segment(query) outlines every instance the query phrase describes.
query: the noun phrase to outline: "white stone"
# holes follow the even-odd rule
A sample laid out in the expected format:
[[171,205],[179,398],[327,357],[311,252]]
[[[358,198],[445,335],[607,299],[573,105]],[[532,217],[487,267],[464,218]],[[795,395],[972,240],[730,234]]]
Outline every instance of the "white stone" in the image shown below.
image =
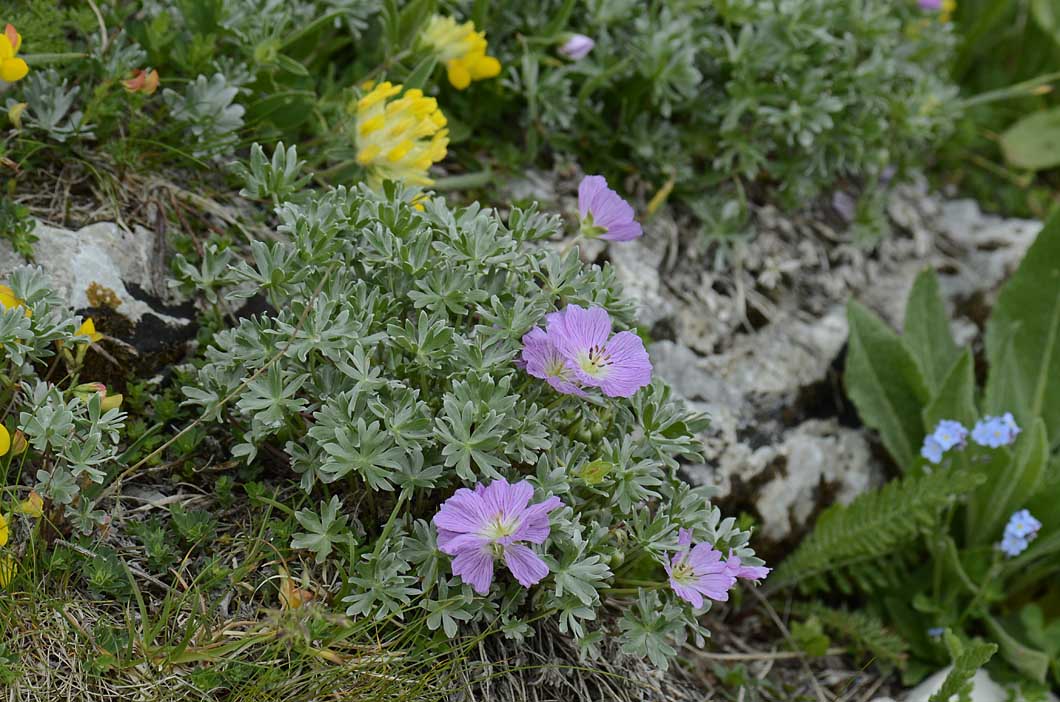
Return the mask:
[[[184,326],[188,321],[164,314],[130,292],[128,285],[135,285],[150,295],[163,299],[165,291],[161,257],[157,252],[158,240],[154,233],[137,225],[131,232],[114,223],[101,222],[73,231],[38,223],[34,233],[39,239],[34,245],[34,263],[45,271],[57,291],[66,298],[72,309],[91,307],[86,290],[94,283],[112,291],[121,302],[116,311],[136,323],[147,313],[157,316],[169,325]],[[14,269],[27,263],[6,241],[0,239],[0,278],[5,277]]]
[[[1015,697],[1009,697],[1009,691],[994,681],[986,671],[978,670],[972,680],[973,688],[970,698],[972,702],[1022,702],[1025,698],[1016,692]],[[927,702],[941,687],[950,670],[950,666],[939,671],[925,680],[907,694],[903,702]],[[1051,693],[1047,693],[1046,699],[1050,702],[1058,702],[1058,698]],[[956,702],[957,696],[951,698],[951,702]]]

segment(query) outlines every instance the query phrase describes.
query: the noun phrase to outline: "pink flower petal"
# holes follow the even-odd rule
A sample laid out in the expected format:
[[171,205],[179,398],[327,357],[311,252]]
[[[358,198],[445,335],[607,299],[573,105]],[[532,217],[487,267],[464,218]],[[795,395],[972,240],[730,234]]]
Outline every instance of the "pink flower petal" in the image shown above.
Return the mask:
[[580,352],[605,345],[611,332],[611,321],[607,311],[599,307],[583,308],[578,305],[572,304],[566,307],[560,315],[548,319],[548,332],[559,351],[570,359]]
[[549,573],[549,569],[541,558],[527,547],[519,544],[511,544],[504,549],[504,561],[513,575],[524,587],[528,588],[538,583]]
[[607,374],[600,386],[605,395],[613,397],[630,397],[639,389],[649,384],[651,380],[652,366],[642,340],[634,332],[619,332],[606,343],[605,351],[610,363]]
[[530,506],[524,511],[521,524],[513,535],[513,539],[517,541],[527,541],[537,544],[543,543],[550,533],[550,526],[548,513],[562,505],[561,500],[555,495],[542,502]]
[[486,512],[491,518],[500,514],[503,521],[508,521],[526,509],[527,504],[533,495],[533,488],[528,481],[524,480],[510,485],[503,477],[492,482],[486,489],[483,496],[486,507]]
[[493,577],[494,566],[492,553],[486,547],[476,550],[465,550],[456,555],[452,561],[452,570],[454,574],[460,576],[464,582],[468,583],[478,594],[483,595],[488,593]]
[[480,495],[466,488],[460,488],[447,500],[443,503],[438,513],[434,516],[433,521],[437,528],[460,533],[479,532],[488,518],[485,508],[485,503]]
[[488,545],[488,539],[477,534],[458,533],[442,529],[439,529],[437,543],[440,550],[447,555],[454,556],[464,551],[471,550],[480,550]]
[[607,190],[607,183],[604,177],[597,175],[590,175],[583,178],[579,186],[578,190],[579,212],[583,220],[589,212],[590,206],[596,196],[602,191]]
[[703,604],[703,597],[696,589],[680,584],[671,577],[670,582],[671,587],[677,596],[693,605],[696,608],[700,608]]

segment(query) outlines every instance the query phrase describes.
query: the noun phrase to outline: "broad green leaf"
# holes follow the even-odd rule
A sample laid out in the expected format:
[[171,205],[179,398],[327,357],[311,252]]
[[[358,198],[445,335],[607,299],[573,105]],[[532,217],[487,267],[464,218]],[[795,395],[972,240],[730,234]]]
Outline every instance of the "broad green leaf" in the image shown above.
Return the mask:
[[1002,657],[1017,670],[1033,680],[1043,683],[1049,670],[1050,660],[1048,655],[1038,650],[1026,646],[1010,635],[995,618],[987,616],[985,621],[991,634],[1000,647]]
[[970,430],[978,416],[974,400],[975,391],[974,360],[970,349],[965,349],[963,353],[959,353],[948,372],[940,378],[940,383],[930,403],[923,408],[923,426],[930,432],[941,420],[948,419],[958,421]]
[[1060,444],[1060,212],[1048,220],[1018,269],[1002,290],[987,326],[986,349],[990,370],[986,390],[986,412],[996,415],[1011,410],[1020,427],[1027,428],[1039,416],[1044,420],[1046,432],[1054,449]]
[[1060,9],[1054,0],[1031,0],[1030,5],[1033,17],[1041,30],[1048,35],[1058,44],[1060,44]]
[[848,305],[849,343],[845,372],[845,382],[849,394],[865,424],[878,431],[885,446],[903,470],[908,471],[917,463],[918,448],[924,434],[921,418],[921,408],[929,399],[929,393],[917,362],[900,337],[882,321],[859,303],[853,301]]
[[[976,542],[982,543],[1000,540],[1004,523],[1013,512],[1027,507],[1028,501],[1038,492],[1046,472],[1048,457],[1048,441],[1043,421],[1038,419],[1019,441],[1019,447],[1012,459],[998,466],[993,462],[988,467],[987,482],[977,490],[973,500],[978,506],[979,519],[977,524],[968,523]],[[1004,456],[1000,450],[993,450]]]
[[1031,113],[1007,129],[1001,136],[1001,147],[1007,161],[1017,167],[1036,171],[1052,168],[1060,165],[1060,108],[1052,108]]
[[960,350],[950,334],[949,320],[943,300],[939,292],[938,280],[934,270],[927,269],[919,274],[912,288],[906,307],[903,334],[903,339],[918,363],[925,380],[932,393],[936,393],[960,354]]

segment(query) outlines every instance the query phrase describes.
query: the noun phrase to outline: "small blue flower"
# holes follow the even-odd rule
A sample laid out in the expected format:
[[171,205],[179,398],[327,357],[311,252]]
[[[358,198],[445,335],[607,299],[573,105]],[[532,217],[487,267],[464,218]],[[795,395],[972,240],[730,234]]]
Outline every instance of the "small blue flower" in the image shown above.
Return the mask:
[[1017,556],[1027,549],[1030,542],[1035,539],[1042,525],[1028,510],[1024,509],[1013,513],[1004,530],[1004,535],[999,547],[1005,554],[1011,557]]
[[942,448],[944,452],[956,446],[963,446],[969,431],[959,422],[954,420],[941,420],[931,435]]
[[996,448],[1013,443],[1021,430],[1016,424],[1013,415],[1009,412],[1000,417],[988,416],[976,423],[972,433],[972,438],[974,442],[982,446]]
[[1027,539],[1011,534],[1006,533],[999,546],[1001,551],[1010,557],[1015,557],[1019,555],[1028,548],[1029,542]]
[[940,463],[944,450],[942,446],[932,434],[924,438],[924,442],[920,451],[920,455],[928,461],[934,464]]
[[937,640],[941,639],[945,631],[945,627],[932,627],[927,630],[927,635],[931,638]]
[[1027,509],[1023,509],[1014,513],[1010,518],[1004,533],[1020,537],[1034,538],[1042,525]]

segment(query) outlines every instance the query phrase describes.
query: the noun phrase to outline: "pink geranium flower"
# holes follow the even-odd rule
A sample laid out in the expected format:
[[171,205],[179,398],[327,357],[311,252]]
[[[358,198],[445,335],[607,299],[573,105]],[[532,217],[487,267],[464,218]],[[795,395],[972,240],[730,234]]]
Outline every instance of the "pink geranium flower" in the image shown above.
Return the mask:
[[599,238],[611,241],[628,241],[642,236],[642,226],[634,220],[634,209],[620,196],[608,186],[604,176],[591,175],[583,178],[578,189],[578,200],[581,219],[581,233],[588,238]]
[[535,328],[522,337],[524,347],[522,357],[525,369],[529,375],[546,380],[554,389],[563,394],[571,394],[584,397],[586,393],[577,385],[574,371],[568,364],[566,357],[562,355],[547,332],[540,328]]
[[515,578],[527,588],[541,581],[549,572],[548,567],[538,555],[522,542],[542,544],[550,533],[548,514],[563,503],[555,496],[529,506],[534,491],[528,480],[510,484],[502,478],[486,486],[479,484],[474,489],[460,488],[442,506],[432,520],[438,530],[438,546],[442,552],[453,557],[451,569],[479,594],[487,594],[494,576],[494,561],[501,558]]
[[690,550],[691,540],[691,532],[686,529],[680,529],[678,545],[682,548],[673,555],[670,562],[664,564],[671,587],[677,595],[697,608],[703,607],[704,597],[717,601],[727,601],[729,590],[736,584],[737,576],[721,552],[706,543],[700,543]]
[[562,311],[547,315],[547,333],[560,353],[564,356],[577,381],[583,386],[596,387],[609,397],[629,397],[651,382],[652,365],[640,337],[633,332],[625,331],[611,335],[611,321],[607,311],[599,307],[583,308],[577,305],[569,305]]
[[642,340],[635,333],[625,331],[611,336],[611,321],[607,311],[599,307],[583,308],[577,305],[569,305],[562,311],[547,315],[547,331],[536,327],[523,337],[524,346],[520,364],[530,375],[546,380],[557,392],[585,397],[584,388],[598,387],[604,394],[611,397],[629,397],[651,381],[652,366]]
[[764,566],[757,566],[743,565],[740,558],[731,551],[726,563],[731,573],[738,578],[756,581],[756,582],[766,578],[772,569]]

